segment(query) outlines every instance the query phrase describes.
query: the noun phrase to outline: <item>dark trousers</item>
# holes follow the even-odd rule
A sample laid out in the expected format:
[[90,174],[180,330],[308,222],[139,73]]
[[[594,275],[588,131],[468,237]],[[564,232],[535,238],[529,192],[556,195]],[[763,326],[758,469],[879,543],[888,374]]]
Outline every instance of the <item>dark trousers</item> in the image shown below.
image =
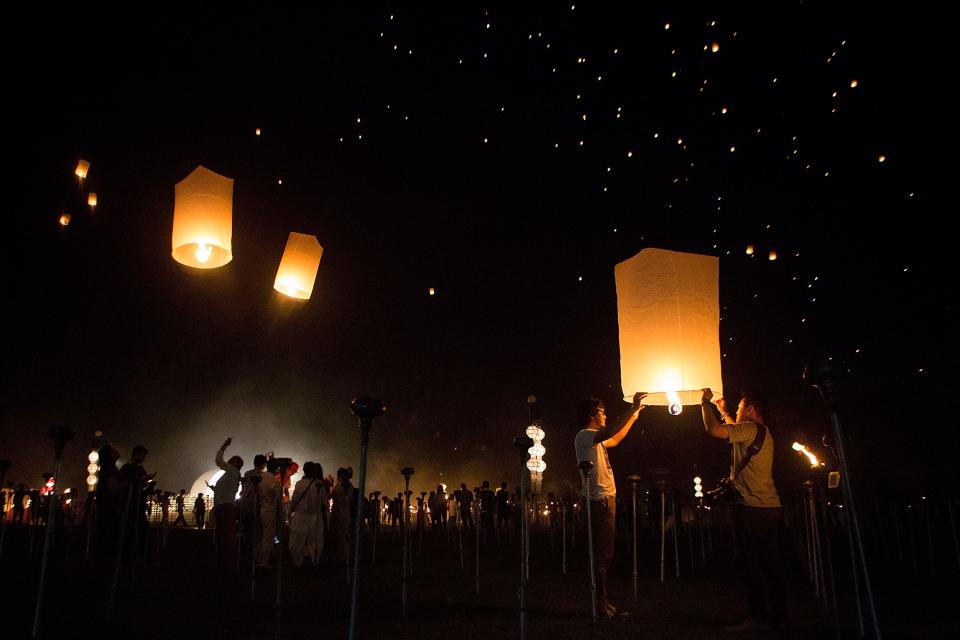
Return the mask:
[[236,573],[238,569],[238,543],[237,538],[238,516],[238,509],[236,505],[231,503],[225,503],[214,507],[213,512],[215,527],[215,537],[219,568],[223,573]]
[[589,501],[594,558],[598,596],[598,603],[602,611],[608,603],[607,573],[613,558],[616,533],[616,501],[614,497],[605,496],[599,499]]
[[780,508],[762,508],[737,505],[735,513],[735,524],[740,560],[745,576],[750,616],[755,619],[777,625],[786,621],[786,591],[780,543],[782,517]]

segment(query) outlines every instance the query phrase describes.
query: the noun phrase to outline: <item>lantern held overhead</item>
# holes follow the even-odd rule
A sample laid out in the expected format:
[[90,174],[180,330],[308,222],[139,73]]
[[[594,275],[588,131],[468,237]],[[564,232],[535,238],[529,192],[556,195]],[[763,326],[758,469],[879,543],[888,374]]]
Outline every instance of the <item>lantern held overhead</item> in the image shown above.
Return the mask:
[[232,261],[232,222],[233,180],[220,175],[199,165],[190,175],[176,185],[172,241],[172,257],[178,262],[187,266],[204,269],[218,268]]
[[699,404],[702,388],[710,387],[717,397],[722,396],[722,385],[719,328],[719,261],[717,257],[648,248],[615,267],[619,328],[622,390],[626,401],[631,401],[635,392],[647,391],[646,404],[669,406],[671,414],[679,414],[683,405]]
[[306,300],[311,296],[323,251],[322,247],[316,237],[312,235],[290,232],[285,249],[275,278],[274,289],[290,297]]

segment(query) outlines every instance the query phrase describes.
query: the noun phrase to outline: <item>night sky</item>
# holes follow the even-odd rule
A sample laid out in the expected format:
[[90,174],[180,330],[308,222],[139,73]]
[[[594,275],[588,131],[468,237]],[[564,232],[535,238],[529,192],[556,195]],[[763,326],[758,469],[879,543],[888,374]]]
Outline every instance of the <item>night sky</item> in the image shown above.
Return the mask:
[[[325,474],[358,461],[358,433],[348,402],[369,393],[389,405],[372,434],[370,484],[398,491],[402,464],[415,466],[414,489],[446,483],[516,482],[518,462],[509,442],[528,422],[527,395],[537,394],[534,417],[544,421],[548,489],[576,482],[574,406],[583,395],[599,395],[621,412],[614,265],[648,246],[720,256],[723,371],[729,398],[740,388],[762,390],[772,401],[781,490],[794,491],[806,465],[788,446],[801,431],[817,453],[830,421],[817,393],[799,377],[805,362],[828,357],[850,369],[843,411],[855,465],[869,484],[916,494],[956,486],[956,404],[948,367],[954,360],[957,297],[950,210],[942,198],[950,75],[943,79],[935,15],[838,13],[833,3],[799,3],[741,12],[660,7],[627,11],[610,2],[529,8],[503,3],[436,6],[414,3],[288,8],[237,2],[227,12],[191,5],[126,15],[82,5],[10,17],[19,26],[3,47],[7,62],[6,183],[0,455],[15,462],[7,479],[34,484],[53,466],[47,426],[67,423],[78,430],[66,453],[65,481],[79,487],[95,429],[123,452],[142,442],[160,486],[176,491],[210,468],[216,447],[229,434],[248,463],[265,450],[323,463]],[[234,179],[233,262],[219,270],[194,271],[169,257],[175,185],[199,164]],[[726,446],[704,436],[697,406],[675,418],[654,406],[611,458],[618,477],[668,467],[678,487],[698,472],[710,481],[726,469]],[[315,234],[325,249],[311,300],[293,302],[272,289],[274,275],[289,231]],[[81,157],[92,165],[82,186],[72,172]],[[94,212],[86,204],[90,190],[99,196]]]

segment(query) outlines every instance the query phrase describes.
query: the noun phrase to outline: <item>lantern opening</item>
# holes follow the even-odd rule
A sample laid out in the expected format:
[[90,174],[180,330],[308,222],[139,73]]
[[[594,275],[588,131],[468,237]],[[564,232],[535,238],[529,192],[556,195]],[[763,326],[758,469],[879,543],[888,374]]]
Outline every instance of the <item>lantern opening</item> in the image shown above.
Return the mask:
[[202,243],[198,243],[197,249],[194,255],[200,263],[207,263],[212,253],[213,248],[201,242]]
[[667,391],[666,393],[669,404],[669,413],[674,416],[681,415],[683,405],[679,396],[675,391]]

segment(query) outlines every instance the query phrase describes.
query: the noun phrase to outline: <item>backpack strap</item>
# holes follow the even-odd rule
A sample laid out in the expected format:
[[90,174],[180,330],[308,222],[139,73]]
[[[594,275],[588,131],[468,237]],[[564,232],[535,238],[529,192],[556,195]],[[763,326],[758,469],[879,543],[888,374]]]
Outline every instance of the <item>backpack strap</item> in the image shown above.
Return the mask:
[[765,440],[767,428],[761,423],[757,423],[757,431],[754,439],[748,448],[745,456],[741,459],[733,473],[734,478],[740,474],[755,454],[761,450]]

